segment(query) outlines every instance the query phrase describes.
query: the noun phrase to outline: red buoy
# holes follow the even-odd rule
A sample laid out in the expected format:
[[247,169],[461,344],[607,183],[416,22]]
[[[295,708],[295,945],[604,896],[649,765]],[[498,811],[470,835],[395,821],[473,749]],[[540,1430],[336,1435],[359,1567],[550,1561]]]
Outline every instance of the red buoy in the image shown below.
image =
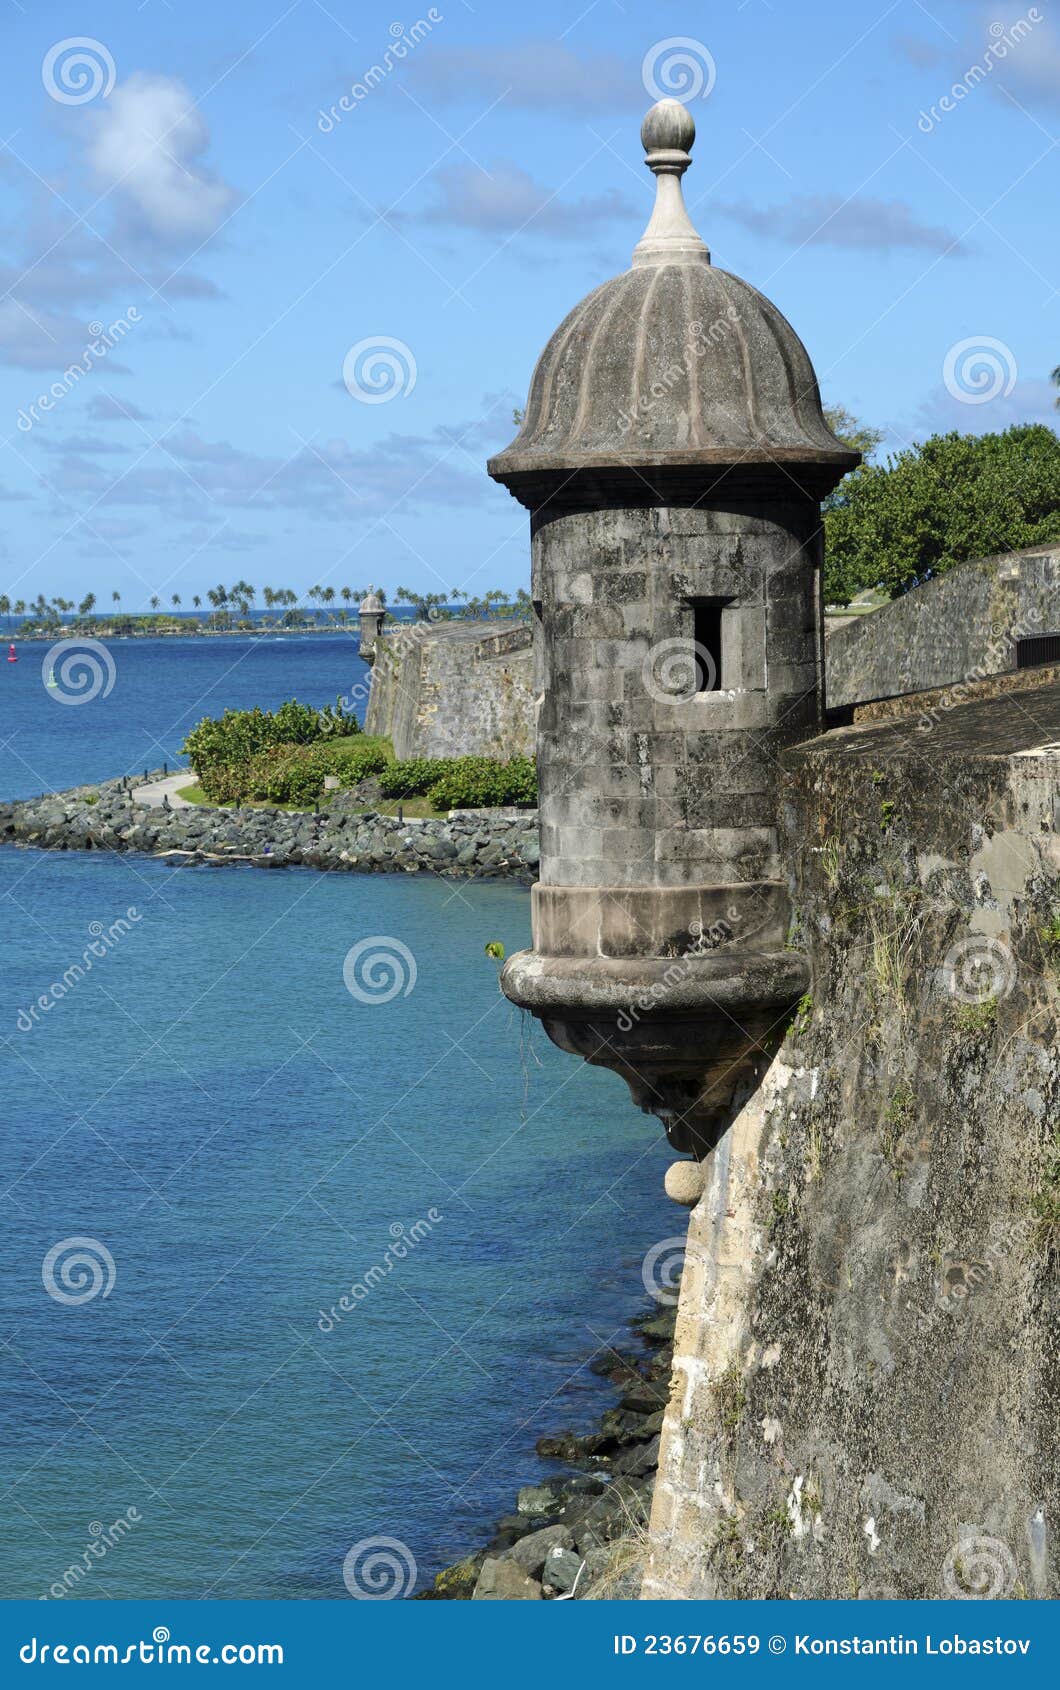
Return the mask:
[[14,643],[9,644],[8,659],[8,663],[13,663],[18,661],[16,650]]

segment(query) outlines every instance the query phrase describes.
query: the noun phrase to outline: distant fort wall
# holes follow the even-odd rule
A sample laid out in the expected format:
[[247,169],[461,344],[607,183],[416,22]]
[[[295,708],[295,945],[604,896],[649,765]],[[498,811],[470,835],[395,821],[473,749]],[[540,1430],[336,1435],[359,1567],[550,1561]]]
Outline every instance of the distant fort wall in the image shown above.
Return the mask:
[[533,677],[532,632],[529,624],[455,620],[434,625],[394,626],[377,640],[365,729],[390,738],[398,758],[476,755],[504,758],[519,754],[533,755],[535,718]]
[[967,562],[870,613],[831,627],[826,646],[826,704],[835,708],[1012,672],[1017,668],[1017,640],[1060,632],[1060,547],[1052,545]]
[[[1060,546],[1052,545],[970,561],[868,614],[829,622],[826,649],[826,701],[830,710],[1016,673],[1018,641],[1056,634],[1060,648]],[[391,737],[398,757],[533,754],[536,716],[531,624],[456,621],[430,625],[394,625],[379,639],[366,722],[367,731]]]

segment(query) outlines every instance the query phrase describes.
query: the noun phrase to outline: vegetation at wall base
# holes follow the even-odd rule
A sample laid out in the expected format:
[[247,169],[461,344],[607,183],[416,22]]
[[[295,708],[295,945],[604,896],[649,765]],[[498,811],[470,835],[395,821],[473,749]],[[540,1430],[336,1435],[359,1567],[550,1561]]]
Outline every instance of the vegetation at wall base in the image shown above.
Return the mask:
[[844,479],[825,514],[825,596],[828,603],[846,604],[862,589],[879,586],[893,598],[967,560],[1060,540],[1060,439],[1049,426],[1027,424],[979,437],[952,433],[935,436],[887,458],[883,464],[865,464]]
[[394,760],[389,739],[364,736],[355,718],[344,713],[340,705],[319,710],[290,699],[275,712],[227,710],[221,718],[204,719],[188,735],[182,748],[197,777],[188,790],[195,801],[218,805],[253,803],[307,807],[321,799],[329,776],[338,782],[339,790],[352,790],[370,777],[378,777],[378,791],[384,802],[405,802],[418,811],[438,813],[458,808],[531,807],[538,801],[534,760],[522,756],[503,761],[482,757]]
[[[189,759],[208,798],[217,803],[232,802],[250,793],[250,768],[256,759],[282,749],[288,758],[300,747],[328,746],[341,762],[340,749],[361,732],[356,717],[344,711],[340,702],[320,710],[290,699],[273,712],[259,710],[227,710],[221,718],[205,718],[187,736],[181,750]],[[319,769],[319,790],[323,790],[324,773],[336,771]],[[276,766],[285,759],[273,759]],[[276,769],[267,777],[272,781]],[[385,753],[379,766],[387,760]]]
[[534,760],[524,755],[502,762],[483,757],[467,757],[455,760],[455,766],[428,788],[428,796],[437,810],[505,806],[534,807],[538,800],[537,775]]

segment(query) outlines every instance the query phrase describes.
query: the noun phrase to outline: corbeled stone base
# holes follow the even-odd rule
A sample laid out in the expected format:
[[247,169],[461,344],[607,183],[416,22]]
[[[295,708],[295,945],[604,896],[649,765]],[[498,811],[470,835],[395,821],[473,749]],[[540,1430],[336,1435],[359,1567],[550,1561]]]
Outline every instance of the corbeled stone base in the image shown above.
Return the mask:
[[665,957],[544,956],[533,950],[516,953],[505,965],[500,981],[507,998],[536,1015],[558,1047],[621,1075],[639,1107],[660,1117],[675,1148],[702,1157],[714,1146],[757,1071],[766,1064],[786,1030],[792,1009],[809,985],[807,959],[794,951],[733,951]]

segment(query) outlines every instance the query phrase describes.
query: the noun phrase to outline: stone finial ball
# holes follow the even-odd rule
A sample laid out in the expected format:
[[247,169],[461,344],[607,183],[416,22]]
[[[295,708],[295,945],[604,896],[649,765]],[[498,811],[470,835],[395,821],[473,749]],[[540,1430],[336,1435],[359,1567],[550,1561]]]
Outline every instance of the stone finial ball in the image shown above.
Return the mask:
[[677,99],[668,97],[657,102],[646,115],[641,126],[641,140],[646,152],[679,150],[687,152],[691,149],[696,133],[694,120],[688,108]]
[[667,1168],[664,1178],[664,1188],[667,1196],[680,1205],[691,1208],[700,1200],[705,1186],[705,1170],[701,1163],[690,1160],[677,1160]]

